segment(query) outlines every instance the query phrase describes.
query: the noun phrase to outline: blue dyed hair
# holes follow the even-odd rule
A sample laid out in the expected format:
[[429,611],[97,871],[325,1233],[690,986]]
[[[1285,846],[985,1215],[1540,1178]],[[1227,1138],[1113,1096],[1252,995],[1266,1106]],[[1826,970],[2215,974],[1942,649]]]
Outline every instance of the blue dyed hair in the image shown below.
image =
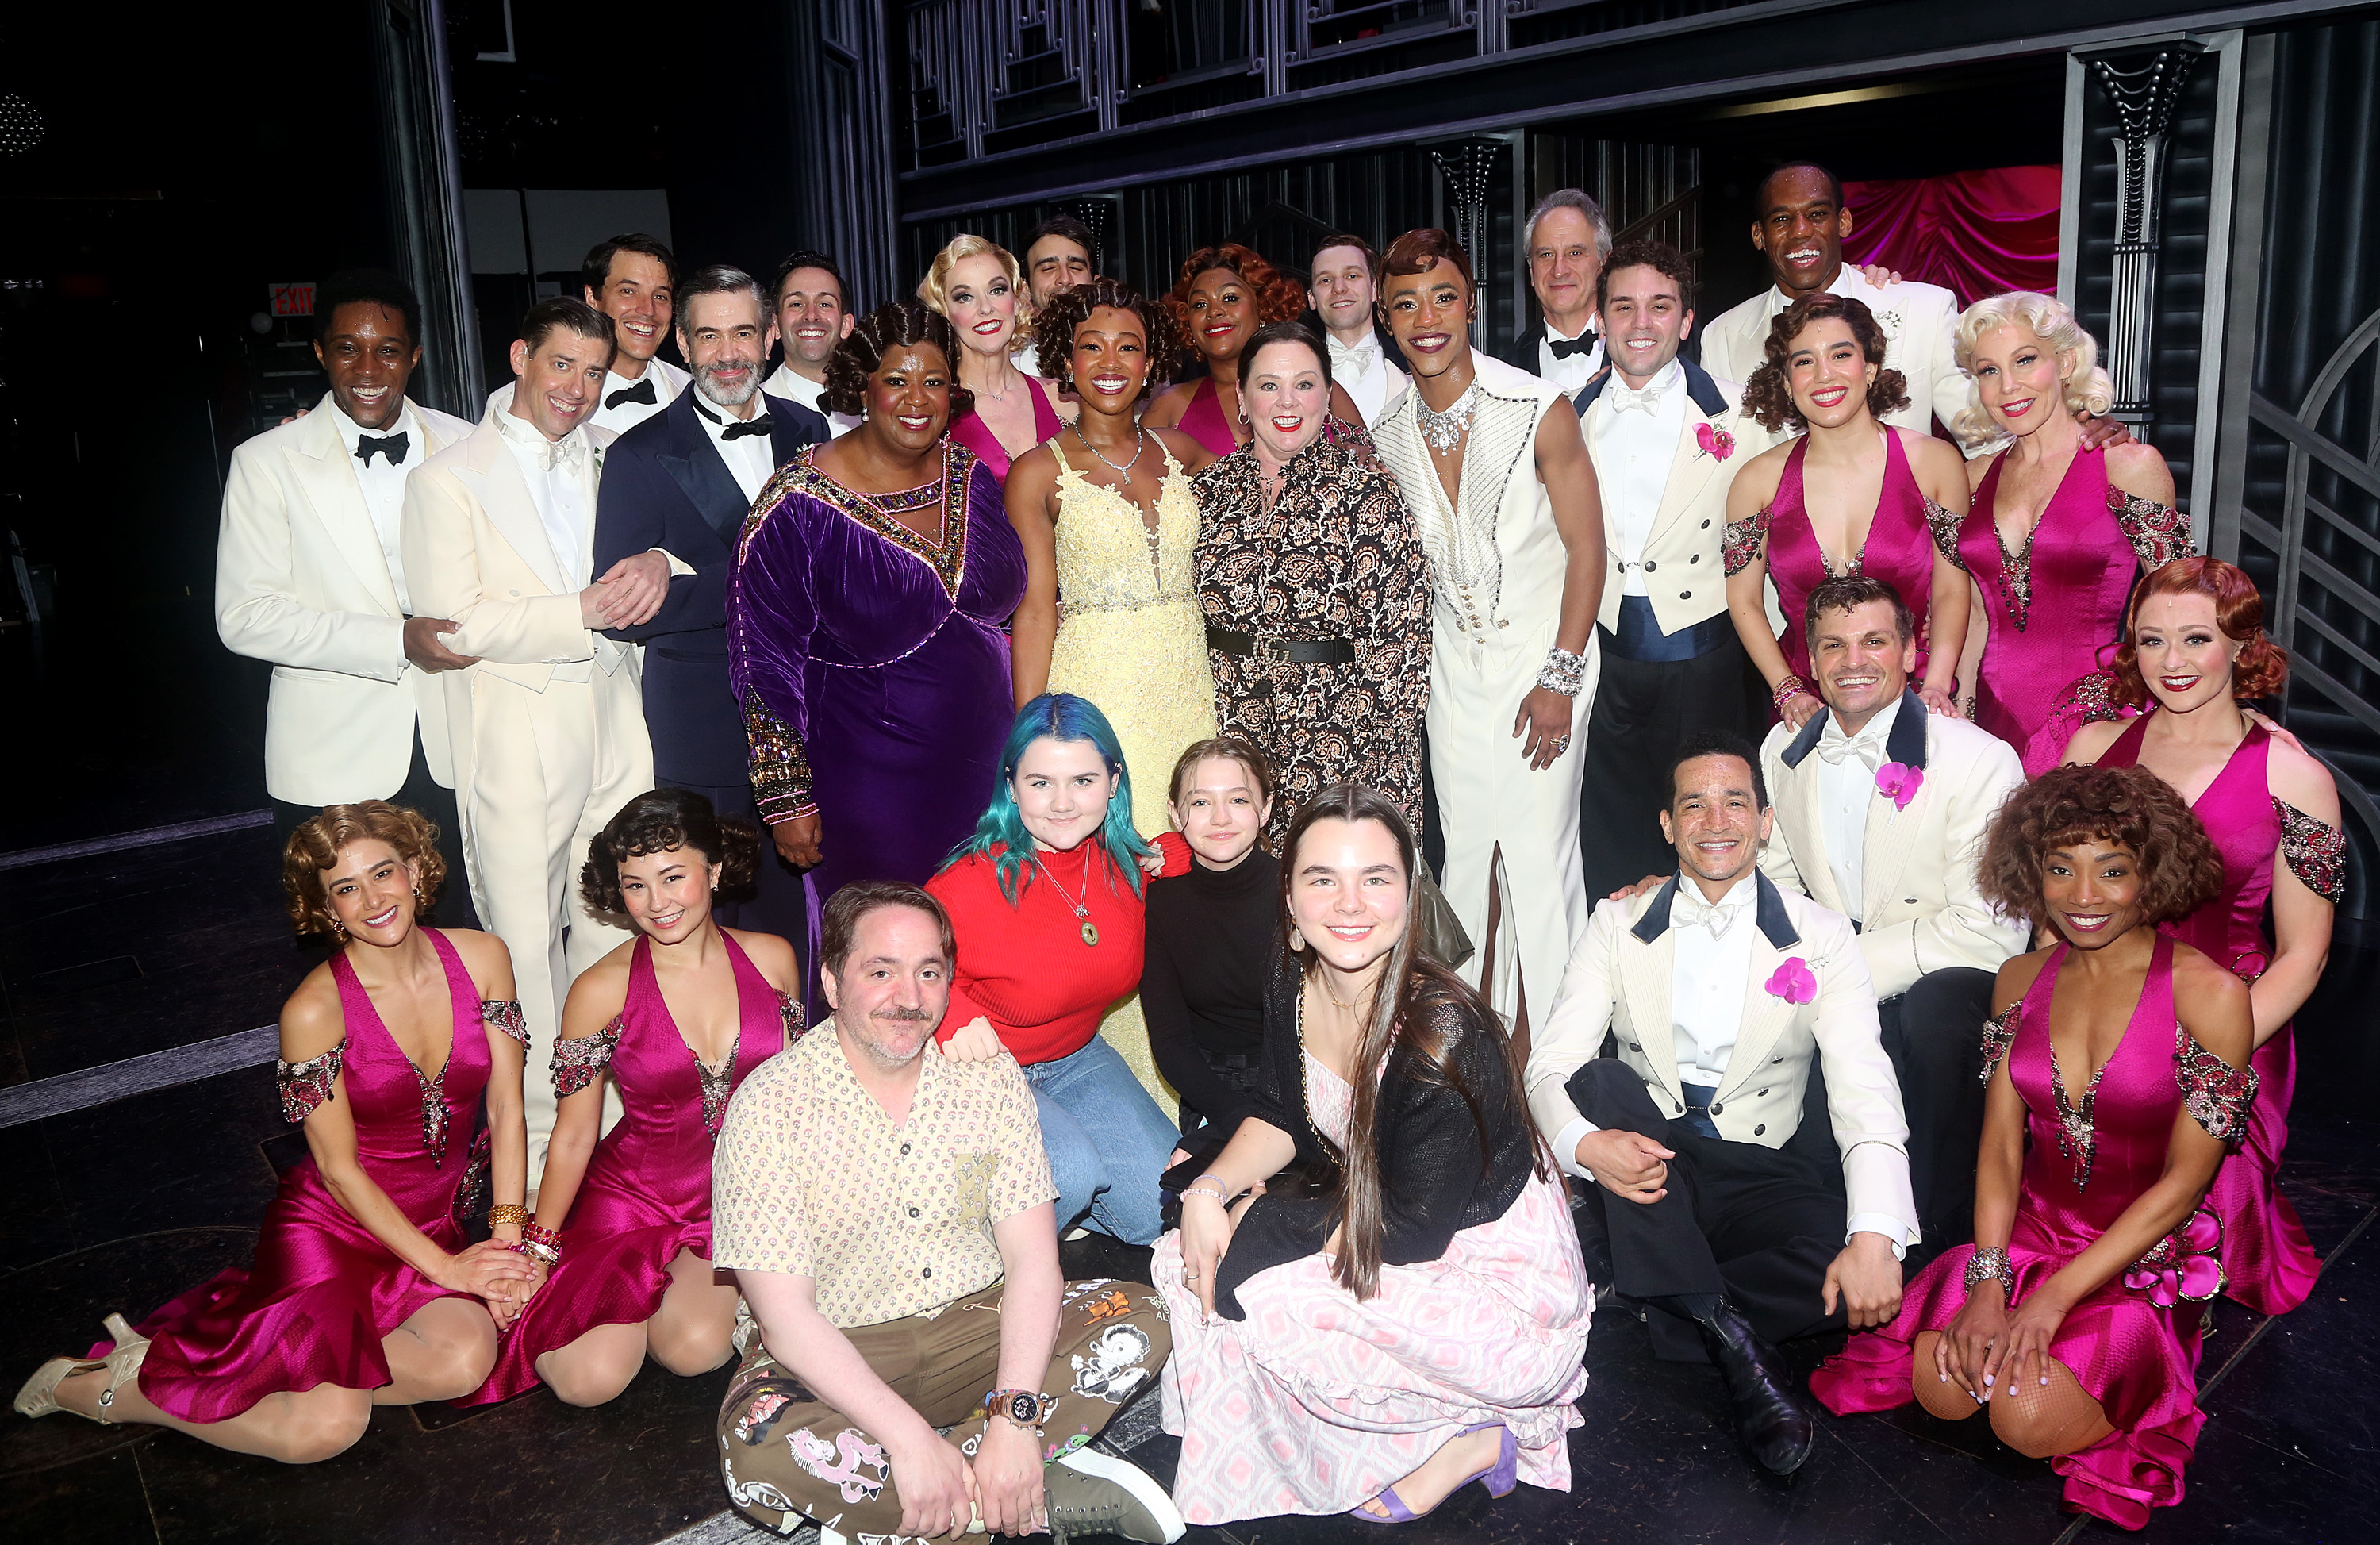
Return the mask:
[[1036,848],[1014,794],[1014,781],[1023,756],[1033,742],[1044,738],[1093,743],[1116,782],[1099,835],[1111,859],[1110,886],[1120,870],[1137,895],[1144,888],[1139,859],[1153,850],[1133,826],[1130,776],[1117,736],[1106,716],[1090,700],[1069,693],[1044,693],[1026,703],[1018,712],[1002,754],[1001,776],[991,802],[970,837],[953,850],[949,863],[1001,849],[995,861],[1000,887],[1012,906],[1016,905]]

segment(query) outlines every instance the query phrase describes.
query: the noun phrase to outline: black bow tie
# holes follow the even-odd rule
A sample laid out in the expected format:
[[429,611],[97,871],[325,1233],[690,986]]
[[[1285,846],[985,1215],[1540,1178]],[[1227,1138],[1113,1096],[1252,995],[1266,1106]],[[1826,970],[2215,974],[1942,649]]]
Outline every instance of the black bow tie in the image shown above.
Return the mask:
[[1546,341],[1551,355],[1558,360],[1587,353],[1597,344],[1597,335],[1591,327],[1574,339],[1565,340],[1555,337],[1548,332]]
[[401,466],[407,458],[409,449],[409,438],[407,432],[400,432],[392,435],[377,436],[359,434],[355,455],[368,468],[375,452],[384,456],[392,467]]
[[653,406],[658,402],[652,379],[648,375],[632,385],[613,391],[605,396],[604,405],[606,409],[616,408],[624,403],[632,402]]
[[771,419],[765,413],[754,416],[751,420],[726,425],[722,433],[722,441],[732,441],[743,436],[769,433],[772,426]]

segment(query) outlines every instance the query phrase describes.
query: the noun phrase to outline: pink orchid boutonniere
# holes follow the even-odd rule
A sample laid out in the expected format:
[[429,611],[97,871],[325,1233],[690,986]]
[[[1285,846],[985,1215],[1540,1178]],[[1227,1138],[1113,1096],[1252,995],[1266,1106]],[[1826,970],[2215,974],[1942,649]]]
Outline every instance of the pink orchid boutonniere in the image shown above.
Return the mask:
[[1812,968],[1802,957],[1792,956],[1784,960],[1764,984],[1764,991],[1792,1004],[1805,1004],[1814,1001],[1817,993],[1817,980]]
[[1728,431],[1718,429],[1706,422],[1697,426],[1696,440],[1701,452],[1722,463],[1730,456],[1735,447],[1735,439]]
[[1876,785],[1880,795],[1891,800],[1895,807],[1895,816],[1913,800],[1923,785],[1925,775],[1922,768],[1895,761],[1887,761],[1880,766],[1876,775]]

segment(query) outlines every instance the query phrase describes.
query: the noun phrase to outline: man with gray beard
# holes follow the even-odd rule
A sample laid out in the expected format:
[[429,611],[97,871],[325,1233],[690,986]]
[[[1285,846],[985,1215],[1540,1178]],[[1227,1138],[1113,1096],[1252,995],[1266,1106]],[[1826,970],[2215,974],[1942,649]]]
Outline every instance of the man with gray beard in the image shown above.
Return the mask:
[[[675,298],[678,347],[692,369],[691,388],[619,438],[606,455],[593,534],[598,573],[622,558],[668,571],[668,593],[659,612],[640,626],[611,631],[611,638],[646,644],[643,703],[659,784],[706,794],[720,816],[759,823],[750,785],[744,723],[728,679],[724,602],[735,546],[746,518],[773,476],[803,445],[829,440],[832,429],[818,412],[760,391],[774,331],[759,284],[741,270],[716,264],[691,274]],[[801,947],[808,934],[806,897],[799,875],[764,849],[756,890],[749,898],[722,898],[717,916],[725,924],[779,934]]]

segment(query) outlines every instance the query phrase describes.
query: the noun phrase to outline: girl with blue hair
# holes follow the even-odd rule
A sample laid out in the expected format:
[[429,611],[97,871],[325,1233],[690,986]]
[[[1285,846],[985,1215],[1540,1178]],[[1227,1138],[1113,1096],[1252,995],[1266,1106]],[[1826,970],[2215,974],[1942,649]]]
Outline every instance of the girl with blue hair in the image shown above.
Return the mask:
[[1001,784],[975,832],[926,887],[948,910],[958,943],[949,1007],[941,1034],[947,1054],[967,1061],[1004,1050],[1016,1058],[1033,1089],[1058,1198],[1060,1229],[1078,1221],[1127,1243],[1150,1246],[1160,1234],[1159,1180],[1178,1133],[1117,1052],[1098,1035],[1103,1013],[1138,987],[1144,955],[1144,873],[1184,872],[1189,862],[1187,845],[1174,833],[1146,843],[1133,828],[1130,777],[1112,725],[1096,705],[1072,694],[1044,692],[1021,708],[1002,752]]

